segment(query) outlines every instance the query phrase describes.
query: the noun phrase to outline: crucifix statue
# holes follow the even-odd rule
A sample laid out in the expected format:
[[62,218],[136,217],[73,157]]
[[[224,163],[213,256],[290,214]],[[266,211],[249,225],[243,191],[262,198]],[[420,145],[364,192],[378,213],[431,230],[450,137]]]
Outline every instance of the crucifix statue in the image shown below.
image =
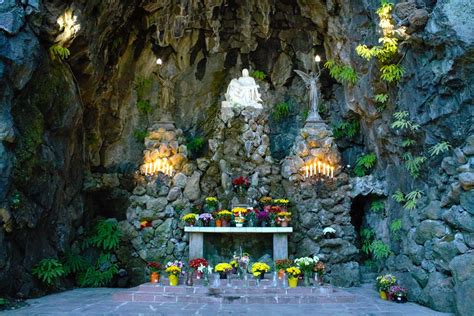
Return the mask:
[[308,117],[306,121],[309,122],[321,122],[322,120],[320,116],[318,111],[319,97],[318,84],[319,78],[321,74],[320,63],[321,59],[319,55],[316,55],[315,60],[317,67],[317,73],[315,70],[313,65],[313,71],[308,74],[303,72],[299,70],[294,70],[303,80],[309,89],[310,94],[309,97],[310,111]]

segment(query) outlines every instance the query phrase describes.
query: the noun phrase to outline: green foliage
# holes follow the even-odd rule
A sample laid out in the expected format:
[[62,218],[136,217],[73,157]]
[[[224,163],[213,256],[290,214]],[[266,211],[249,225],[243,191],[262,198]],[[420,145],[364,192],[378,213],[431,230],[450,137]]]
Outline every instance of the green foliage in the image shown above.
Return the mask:
[[386,65],[382,66],[380,70],[382,71],[381,79],[388,82],[389,83],[391,83],[395,81],[399,81],[405,72],[404,68],[402,66],[395,64],[389,64],[391,65]]
[[150,133],[146,130],[135,129],[133,133],[133,136],[137,142],[142,143],[143,143],[145,139],[149,134]]
[[141,77],[137,77],[135,80],[134,85],[135,83],[135,89],[137,93],[137,99],[140,100],[144,99],[146,94],[149,92],[152,86],[153,81],[150,79]]
[[274,106],[273,113],[274,116],[277,122],[283,119],[288,117],[290,113],[290,107],[288,103],[286,102],[280,102]]
[[89,265],[89,264],[85,258],[79,254],[71,250],[69,250],[65,253],[63,266],[65,275],[73,274],[81,272],[85,270]]
[[89,243],[93,245],[98,248],[105,250],[112,250],[118,247],[120,240],[121,232],[118,226],[117,222],[111,219],[105,220],[107,219],[101,219],[97,224],[94,230],[94,234],[88,238]]
[[371,243],[370,247],[370,251],[375,259],[379,261],[388,258],[391,252],[389,246],[380,240],[375,240]]
[[4,306],[9,305],[9,300],[5,298],[1,297],[0,298],[0,308]]
[[10,208],[14,210],[18,210],[21,206],[21,196],[19,192],[16,192],[12,194],[9,199],[9,204]]
[[400,112],[395,112],[393,115],[395,119],[395,120],[391,125],[392,128],[404,130],[404,129],[408,129],[412,131],[417,131],[420,127],[420,125],[416,124],[411,121],[407,119],[409,115],[407,111],[398,111]]
[[418,177],[420,173],[421,165],[426,161],[426,157],[422,156],[414,156],[410,153],[404,153],[402,157],[404,158],[405,162],[405,166],[410,173],[414,178]]
[[306,121],[309,115],[309,110],[307,109],[305,109],[302,114],[303,120]]
[[445,152],[449,150],[449,149],[453,147],[447,141],[443,141],[433,146],[429,149],[429,152],[431,156],[435,156]]
[[370,254],[371,249],[370,247],[373,240],[375,236],[375,232],[371,229],[367,228],[363,228],[360,233],[362,244],[362,251],[368,255]]
[[400,203],[404,203],[403,207],[408,210],[413,210],[417,207],[417,203],[420,198],[422,197],[423,193],[422,191],[418,190],[416,190],[412,191],[405,195],[404,193],[399,190],[398,189],[392,197],[396,202]]
[[328,69],[331,77],[335,79],[337,81],[341,83],[345,83],[354,84],[357,82],[358,78],[357,74],[353,68],[349,66],[340,64],[335,61],[331,59],[324,64],[324,67]]
[[264,80],[266,78],[266,74],[264,72],[257,70],[256,70],[251,73],[251,75],[252,77],[259,80]]
[[405,202],[405,196],[403,192],[400,191],[402,190],[397,190],[392,196],[392,197],[395,201],[399,203],[404,202]]
[[374,99],[376,102],[383,103],[387,102],[388,98],[388,95],[383,93],[381,94],[376,94],[374,97]]
[[370,211],[377,213],[384,212],[385,208],[385,204],[384,201],[380,200],[376,201],[371,202]]
[[60,59],[58,60],[63,60],[67,59],[70,55],[70,51],[66,48],[58,44],[53,44],[49,49],[50,55],[53,60]]
[[78,282],[81,287],[100,287],[108,284],[113,279],[114,275],[118,273],[118,265],[112,261],[112,255],[107,253],[108,254],[101,254],[98,259],[95,265],[92,265],[78,275]]
[[148,114],[152,111],[152,108],[150,102],[147,100],[138,100],[136,105],[137,105],[138,110],[143,113]]
[[370,153],[361,156],[357,159],[356,164],[354,168],[354,172],[357,176],[361,177],[364,176],[369,173],[370,169],[371,169],[375,166],[377,159],[376,155],[374,153]]
[[402,141],[401,146],[406,148],[407,147],[413,146],[416,143],[415,140],[411,139],[406,139]]
[[206,143],[206,139],[204,137],[200,136],[197,136],[190,139],[189,139],[186,145],[188,150],[194,156],[198,154],[204,147]]
[[401,219],[399,219],[392,221],[390,224],[390,230],[392,234],[394,240],[400,240],[400,231],[402,227],[402,223]]
[[333,126],[333,134],[336,139],[340,139],[345,137],[349,138],[353,138],[354,136],[358,134],[360,127],[359,121],[356,118],[341,122],[340,122],[334,125]]
[[63,266],[58,260],[51,258],[47,258],[42,260],[33,268],[32,273],[37,277],[44,283],[49,286],[53,285],[59,278],[65,274]]

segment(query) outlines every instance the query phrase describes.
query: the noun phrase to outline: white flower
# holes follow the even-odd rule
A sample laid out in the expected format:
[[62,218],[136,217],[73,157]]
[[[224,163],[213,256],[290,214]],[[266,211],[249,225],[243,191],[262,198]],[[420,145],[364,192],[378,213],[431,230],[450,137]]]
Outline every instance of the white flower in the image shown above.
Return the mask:
[[326,227],[325,229],[324,227],[323,234],[325,235],[329,233],[334,233],[332,234],[336,233],[336,230],[334,228],[330,227]]
[[201,263],[199,267],[197,269],[199,272],[204,273],[204,271],[206,267],[207,266],[205,266]]
[[213,267],[209,265],[207,268],[208,274],[212,274],[213,268]]

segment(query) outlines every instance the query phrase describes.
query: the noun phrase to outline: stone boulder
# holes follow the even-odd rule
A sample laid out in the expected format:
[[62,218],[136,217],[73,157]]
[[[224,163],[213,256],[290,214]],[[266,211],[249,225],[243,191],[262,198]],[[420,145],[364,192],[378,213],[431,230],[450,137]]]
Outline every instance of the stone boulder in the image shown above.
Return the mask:
[[453,274],[457,313],[464,316],[470,315],[474,315],[474,253],[471,252],[454,258],[449,264],[449,266]]
[[331,281],[332,285],[341,287],[360,286],[360,273],[359,264],[356,262],[346,262],[348,263],[337,264],[331,265],[331,270],[328,276]]

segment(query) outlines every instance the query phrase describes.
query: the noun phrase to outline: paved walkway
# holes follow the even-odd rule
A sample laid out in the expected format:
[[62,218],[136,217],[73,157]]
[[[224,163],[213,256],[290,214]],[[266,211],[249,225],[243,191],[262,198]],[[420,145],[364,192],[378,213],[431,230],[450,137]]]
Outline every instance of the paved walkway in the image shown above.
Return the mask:
[[355,303],[334,304],[311,304],[293,305],[253,304],[245,305],[219,304],[173,303],[160,303],[121,302],[112,300],[112,295],[125,289],[118,289],[98,288],[92,289],[77,289],[26,301],[28,306],[16,310],[3,312],[4,315],[130,315],[242,315],[296,315],[300,316],[305,314],[338,316],[339,315],[411,315],[447,315],[413,303],[399,304],[380,300],[371,285],[363,285],[362,287],[345,289],[346,291],[354,294],[357,298]]

